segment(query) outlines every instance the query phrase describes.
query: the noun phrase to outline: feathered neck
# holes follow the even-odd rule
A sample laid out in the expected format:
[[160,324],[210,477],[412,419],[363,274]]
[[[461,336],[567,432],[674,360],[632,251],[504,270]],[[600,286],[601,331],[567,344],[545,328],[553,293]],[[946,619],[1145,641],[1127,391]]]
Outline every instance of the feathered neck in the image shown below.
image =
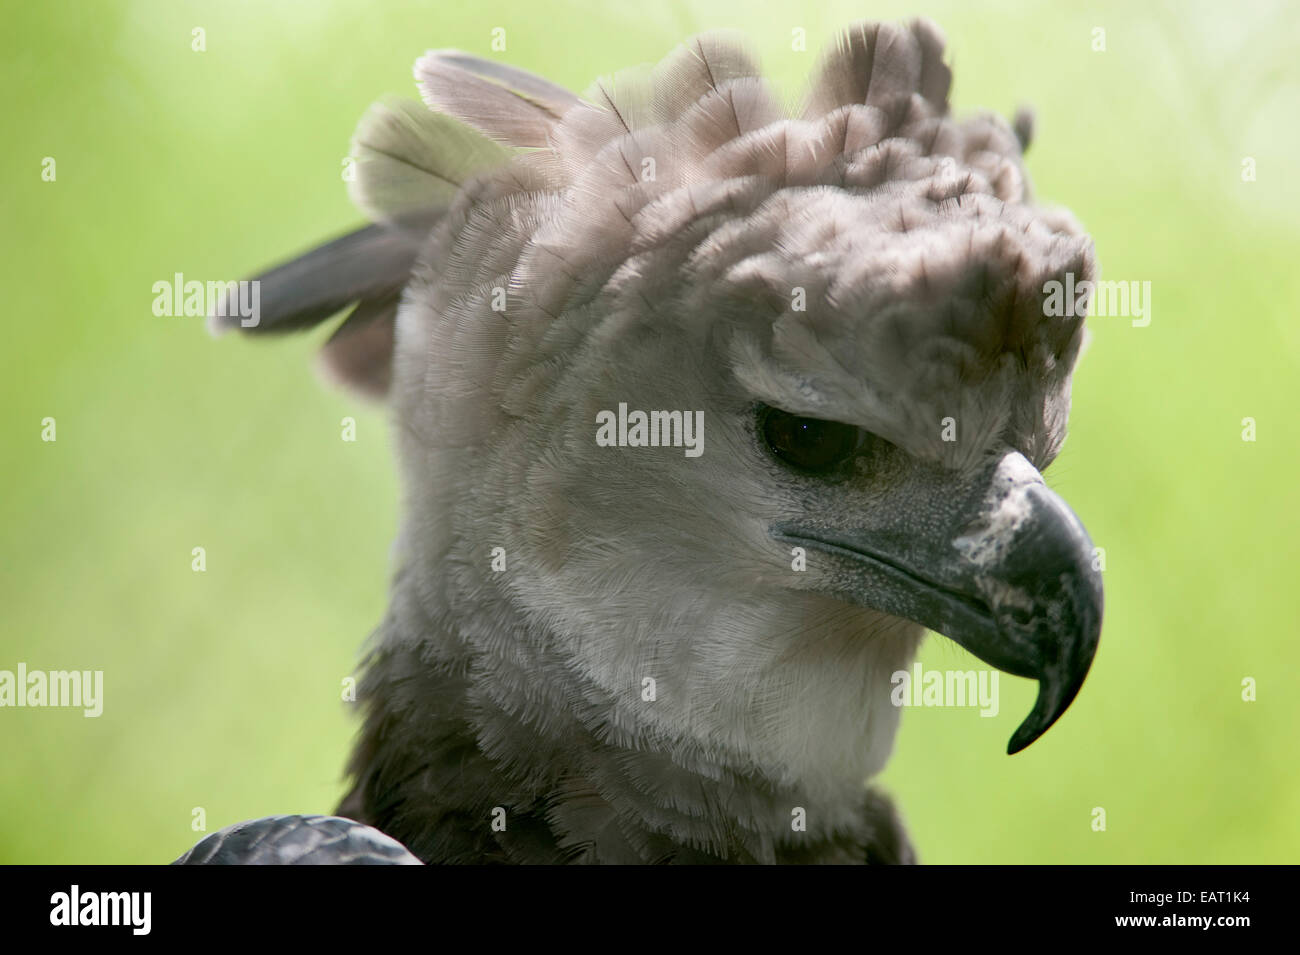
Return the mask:
[[600,707],[599,694],[575,681],[549,682],[542,672],[519,684],[508,670],[519,662],[507,658],[483,659],[450,626],[446,613],[428,611],[413,590],[411,575],[401,575],[362,684],[364,726],[349,767],[354,785],[338,812],[386,831],[428,863],[636,863],[911,862],[913,854],[889,800],[860,786],[830,803],[792,786],[779,785],[762,773],[725,767],[679,741],[676,745],[593,719]]

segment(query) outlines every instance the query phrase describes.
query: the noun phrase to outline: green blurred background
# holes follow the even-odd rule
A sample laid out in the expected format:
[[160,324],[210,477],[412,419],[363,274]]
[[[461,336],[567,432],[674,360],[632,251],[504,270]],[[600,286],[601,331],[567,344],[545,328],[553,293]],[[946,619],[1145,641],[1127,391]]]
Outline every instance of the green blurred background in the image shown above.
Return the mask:
[[[74,710],[0,710],[0,862],[167,862],[195,841],[190,812],[203,806],[209,831],[252,816],[333,809],[354,725],[339,688],[384,608],[397,493],[383,411],[319,386],[310,359],[325,332],[268,343],[209,339],[199,319],[154,317],[152,283],[172,277],[235,279],[360,222],[339,175],[355,120],[382,93],[414,94],[410,65],[426,47],[452,46],[488,56],[491,28],[506,28],[507,60],[581,91],[595,76],[661,56],[689,33],[720,26],[746,30],[773,77],[794,94],[831,31],[854,19],[931,15],[949,36],[956,109],[1036,107],[1039,125],[1027,162],[1040,197],[1070,207],[1095,236],[1104,277],[1153,283],[1151,325],[1099,318],[1075,383],[1071,439],[1047,478],[1073,505],[1106,553],[1107,623],[1087,686],[1060,724],[1020,756],[1004,756],[1005,741],[1032,703],[1033,684],[1004,676],[1000,716],[987,720],[961,709],[908,709],[884,783],[898,796],[923,862],[1300,862],[1300,633],[1294,608],[1300,559],[1300,323],[1299,70],[1291,48],[1300,26],[1294,3],[1189,4],[969,2],[492,2],[166,2],[13,4],[0,40],[5,140],[0,157],[6,327],[0,382],[2,668],[103,668],[106,709],[98,720]],[[977,666],[950,642],[931,638],[921,659],[932,668]],[[357,418],[358,441],[340,441],[342,417]],[[41,442],[44,417],[57,418],[57,443]],[[791,50],[792,29],[807,30],[809,52]],[[193,547],[207,549],[207,572],[191,571]],[[1257,680],[1258,701],[1241,700],[1242,678]],[[1242,418],[1257,420],[1257,441],[1242,441]],[[1107,831],[1092,831],[1093,807],[1107,810]],[[41,181],[45,156],[57,160],[57,181]],[[191,50],[193,27],[206,30],[206,53]],[[1257,182],[1242,182],[1245,156],[1256,159]],[[1092,51],[1094,27],[1105,29],[1106,52]]]

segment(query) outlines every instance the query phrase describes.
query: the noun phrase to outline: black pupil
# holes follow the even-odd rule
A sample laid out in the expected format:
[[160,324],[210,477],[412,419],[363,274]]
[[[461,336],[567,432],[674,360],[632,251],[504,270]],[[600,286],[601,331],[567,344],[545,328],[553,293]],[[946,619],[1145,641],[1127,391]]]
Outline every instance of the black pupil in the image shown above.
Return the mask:
[[798,416],[772,409],[766,415],[763,421],[764,438],[778,458],[798,468],[809,471],[824,471],[840,463],[858,448],[862,437],[862,431],[854,426],[838,422]]

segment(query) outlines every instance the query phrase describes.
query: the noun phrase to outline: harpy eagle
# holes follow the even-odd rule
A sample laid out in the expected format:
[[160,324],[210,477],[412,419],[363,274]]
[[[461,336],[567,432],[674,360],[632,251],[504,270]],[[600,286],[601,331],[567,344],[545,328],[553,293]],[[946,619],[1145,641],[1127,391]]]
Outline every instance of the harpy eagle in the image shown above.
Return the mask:
[[[1084,335],[1082,315],[1048,316],[1048,283],[1094,277],[1093,244],[1069,214],[1032,205],[1021,158],[1029,122],[950,117],[942,35],[931,22],[851,25],[823,55],[801,106],[785,108],[739,41],[710,33],[686,42],[656,67],[598,83],[583,98],[513,67],[448,50],[428,52],[414,67],[423,102],[381,101],[364,116],[355,136],[353,197],[372,224],[262,275],[257,334],[304,329],[354,305],[322,352],[331,375],[390,404],[405,496],[390,605],[370,648],[361,690],[365,716],[338,819],[274,816],[205,838],[186,861],[400,861],[385,833],[424,862],[910,862],[914,854],[890,800],[865,784],[886,764],[899,719],[890,676],[910,666],[926,628],[947,636],[996,669],[1039,681],[1037,703],[1009,742],[1009,753],[1029,745],[1066,710],[1087,674],[1101,630],[1102,588],[1085,528],[1040,476],[1064,441],[1072,373]],[[216,315],[217,329],[250,323]]]

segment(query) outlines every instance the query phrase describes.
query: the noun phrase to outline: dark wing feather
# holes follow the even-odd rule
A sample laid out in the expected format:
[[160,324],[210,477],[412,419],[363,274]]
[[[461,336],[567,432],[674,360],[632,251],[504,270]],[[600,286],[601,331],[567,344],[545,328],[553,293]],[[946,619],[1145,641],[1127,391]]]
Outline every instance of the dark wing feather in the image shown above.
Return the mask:
[[327,376],[333,381],[354,388],[364,395],[379,400],[386,398],[391,384],[393,351],[395,342],[395,319],[401,300],[401,289],[386,296],[362,301],[335,330],[320,352],[320,362]]
[[276,333],[294,331],[313,326],[358,301],[387,300],[405,286],[432,222],[404,224],[373,224],[334,240],[265,273],[253,280],[259,283],[259,313],[256,325],[243,326],[237,308],[227,305],[209,318],[209,328],[215,335],[235,327],[251,333]]

